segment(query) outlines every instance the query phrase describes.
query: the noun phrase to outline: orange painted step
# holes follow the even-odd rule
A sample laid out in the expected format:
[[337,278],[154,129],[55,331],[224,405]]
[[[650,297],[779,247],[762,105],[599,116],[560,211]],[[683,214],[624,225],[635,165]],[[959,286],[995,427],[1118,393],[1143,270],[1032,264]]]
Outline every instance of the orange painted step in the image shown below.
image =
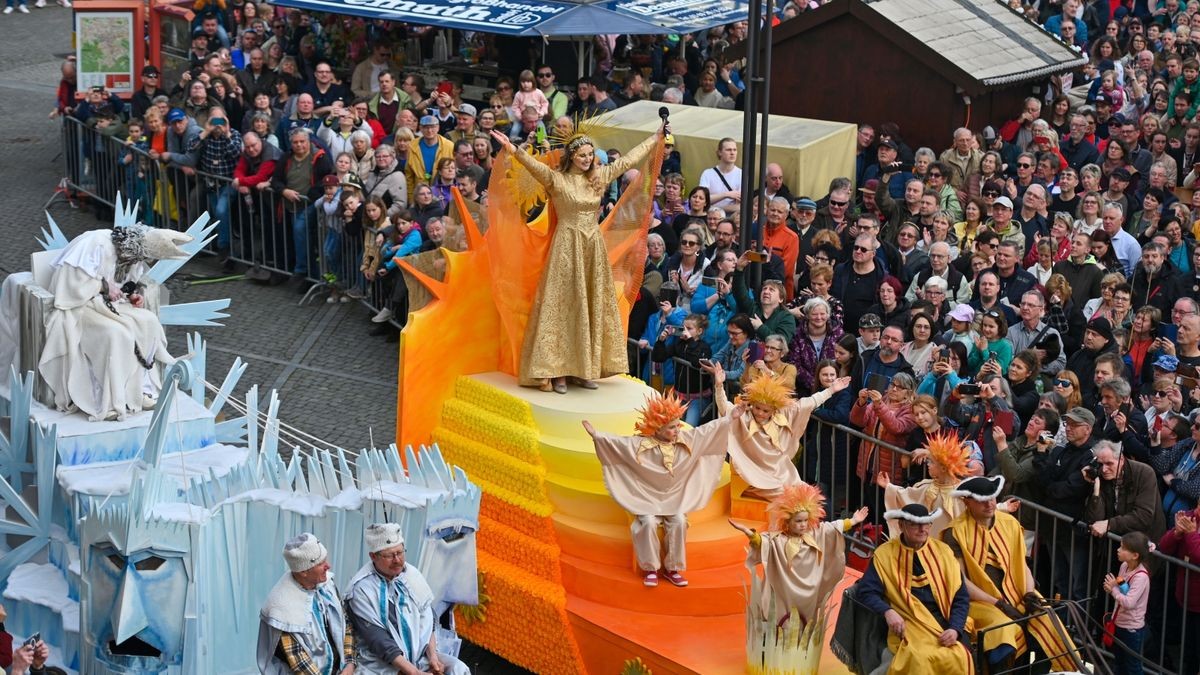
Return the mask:
[[[559,545],[563,553],[597,563],[618,567],[631,564],[633,553],[629,524],[617,525],[591,521],[556,513],[552,517]],[[700,522],[689,521],[687,540],[688,565],[694,570],[725,567],[743,562],[745,558],[746,537],[731,527],[724,518]]]
[[564,553],[560,558],[564,588],[569,596],[632,611],[674,616],[717,616],[744,612],[746,590],[742,583],[748,584],[748,572],[742,563],[716,568],[683,571],[690,585],[680,589],[662,579],[656,588],[644,587],[641,576],[635,571],[632,556],[625,566],[604,565]]
[[665,620],[661,615],[628,611],[569,596],[567,608],[574,634],[590,674],[606,675],[620,672],[626,660],[640,657],[654,675],[731,675],[743,673],[745,668],[745,621],[743,612],[724,616],[690,617],[685,621]]
[[730,514],[733,518],[761,523],[761,525],[755,526],[760,530],[764,529],[769,520],[766,508],[768,504],[766,501],[752,497],[741,497],[742,493],[750,486],[736,472],[731,474],[730,487],[731,503]]

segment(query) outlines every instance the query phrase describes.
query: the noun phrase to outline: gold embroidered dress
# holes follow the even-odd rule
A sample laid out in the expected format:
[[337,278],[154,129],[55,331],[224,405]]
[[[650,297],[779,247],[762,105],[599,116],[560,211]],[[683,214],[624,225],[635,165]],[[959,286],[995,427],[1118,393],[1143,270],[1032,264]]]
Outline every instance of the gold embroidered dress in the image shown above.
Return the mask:
[[659,138],[656,133],[612,163],[594,168],[597,180],[593,182],[576,170],[556,171],[521,150],[511,154],[548,192],[557,223],[524,336],[519,367],[519,384],[533,387],[548,378],[571,376],[592,380],[628,372],[627,349],[608,252],[600,225],[599,214],[602,194],[609,184],[649,156]]

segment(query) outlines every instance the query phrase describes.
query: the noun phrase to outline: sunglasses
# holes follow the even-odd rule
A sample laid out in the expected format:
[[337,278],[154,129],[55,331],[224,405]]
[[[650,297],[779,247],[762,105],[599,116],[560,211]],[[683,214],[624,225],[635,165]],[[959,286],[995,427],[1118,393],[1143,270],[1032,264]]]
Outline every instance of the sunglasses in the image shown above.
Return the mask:
[[873,249],[855,245],[852,249],[857,252],[869,253],[873,252]]
[[1167,397],[1170,393],[1166,391],[1156,391],[1152,393],[1155,398]]
[[1034,164],[1026,163],[1018,163],[1017,166],[1019,168],[1032,168]]
[[1067,380],[1063,379],[1057,379],[1054,381],[1054,385],[1060,387],[1069,387],[1073,386],[1071,382]]
[[539,72],[541,73],[537,73],[537,77],[552,77],[554,73],[548,72]]
[[832,199],[828,202],[830,206],[840,207],[844,207],[848,205],[848,201],[837,201]]
[[996,197],[1000,196],[1001,192],[999,191],[993,191],[989,190],[987,191],[983,191],[983,196],[988,197]]
[[938,178],[942,177],[942,173],[936,173],[930,172],[928,175],[929,178]]
[[699,246],[699,242],[695,241],[685,240],[680,242],[680,245],[690,247],[695,246]]

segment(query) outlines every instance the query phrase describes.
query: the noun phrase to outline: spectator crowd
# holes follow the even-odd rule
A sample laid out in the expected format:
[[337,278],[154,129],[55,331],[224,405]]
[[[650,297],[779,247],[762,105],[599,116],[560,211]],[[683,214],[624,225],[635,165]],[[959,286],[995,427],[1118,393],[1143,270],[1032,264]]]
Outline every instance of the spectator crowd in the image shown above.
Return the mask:
[[[1053,593],[1076,600],[1097,593],[1102,579],[1090,577],[1087,538],[1143,532],[1167,555],[1197,560],[1200,487],[1200,248],[1200,119],[1200,1],[1013,2],[1011,7],[1090,57],[1082,70],[1056,75],[1005,119],[982,120],[979,128],[947,129],[941,146],[911,148],[896,123],[874,119],[858,124],[854,174],[832,179],[825,194],[795,194],[777,164],[768,164],[760,185],[744,186],[737,142],[722,138],[700,175],[682,175],[680,153],[669,144],[658,183],[643,286],[629,321],[631,369],[657,387],[672,387],[687,404],[691,424],[712,417],[713,383],[701,364],[720,362],[731,394],[757,376],[777,376],[803,397],[846,375],[853,383],[816,409],[801,457],[806,480],[822,483],[841,505],[877,502],[881,474],[900,485],[922,479],[922,467],[908,460],[930,434],[948,429],[973,446],[982,474],[1005,476],[1005,493],[1056,512],[1075,524],[1039,541],[1055,565]],[[745,21],[686,36],[596,36],[592,76],[570,80],[493,35],[461,34],[456,45],[432,28],[240,4],[198,0],[190,68],[172,83],[148,65],[128,106],[99,87],[75,103],[72,63],[65,64],[58,108],[111,142],[83,145],[100,187],[104,153],[121,172],[106,179],[140,189],[147,217],[172,219],[207,208],[220,217],[219,254],[261,265],[268,283],[294,275],[302,292],[321,268],[334,288],[331,303],[381,293],[376,332],[393,335],[407,313],[407,293],[396,260],[451,244],[454,187],[476,215],[486,204],[497,129],[536,153],[551,149],[582,119],[643,99],[740,110],[744,62],[725,55],[746,37]],[[417,57],[439,51],[501,63],[494,87],[472,99],[456,76],[429,82]],[[1188,615],[1183,645],[1200,637],[1200,587],[1175,594],[1174,610]],[[820,3],[791,1],[776,7],[777,21],[820,9]],[[750,223],[738,218],[744,190],[755,197]],[[619,199],[628,175],[604,193],[607,206]],[[1200,669],[1194,648],[1180,665],[1181,673]],[[872,440],[859,440],[831,424],[860,430]],[[253,222],[258,229],[253,248],[243,247]],[[609,162],[622,148],[598,148]]]

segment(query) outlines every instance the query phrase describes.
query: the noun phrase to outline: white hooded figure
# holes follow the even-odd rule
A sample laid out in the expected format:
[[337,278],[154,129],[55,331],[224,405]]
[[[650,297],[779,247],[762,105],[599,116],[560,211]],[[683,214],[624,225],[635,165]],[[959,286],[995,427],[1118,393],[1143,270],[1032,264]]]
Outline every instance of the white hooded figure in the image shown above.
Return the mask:
[[346,595],[347,612],[357,638],[359,649],[358,673],[370,675],[393,675],[397,672],[410,672],[411,667],[436,675],[470,675],[469,669],[458,659],[437,651],[433,594],[421,571],[406,562],[404,539],[399,525],[391,523],[369,525],[365,535],[370,560],[351,578]]
[[189,255],[178,246],[192,240],[188,234],[138,225],[86,232],[69,243],[52,263],[53,271],[49,289],[54,297],[54,309],[47,320],[45,342],[38,369],[53,392],[55,408],[66,411],[82,409],[93,420],[121,418],[154,405],[161,385],[153,364],[169,365],[175,361],[166,350],[166,338],[156,313],[144,307],[140,283],[151,261],[170,258],[185,258]]

